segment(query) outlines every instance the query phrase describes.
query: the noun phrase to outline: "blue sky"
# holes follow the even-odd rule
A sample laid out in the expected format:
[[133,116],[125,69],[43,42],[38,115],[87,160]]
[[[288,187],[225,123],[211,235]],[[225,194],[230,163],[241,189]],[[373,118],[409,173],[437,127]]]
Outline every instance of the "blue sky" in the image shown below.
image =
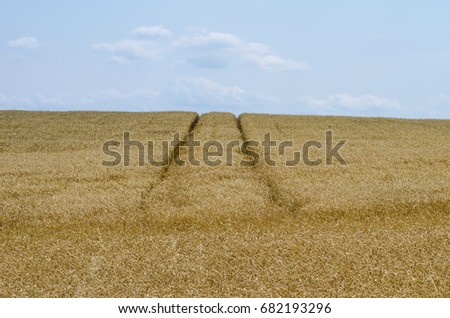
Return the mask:
[[408,118],[450,118],[450,1],[167,1],[0,1],[0,109],[55,110],[115,110],[132,111],[191,110],[199,112],[218,111],[304,114],[401,117]]

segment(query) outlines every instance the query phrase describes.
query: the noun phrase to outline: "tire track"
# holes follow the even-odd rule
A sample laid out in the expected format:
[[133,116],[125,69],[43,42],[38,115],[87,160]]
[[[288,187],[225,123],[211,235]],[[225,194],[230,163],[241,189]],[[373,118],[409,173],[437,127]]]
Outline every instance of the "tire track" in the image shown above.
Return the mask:
[[188,129],[187,133],[183,136],[181,138],[174,146],[172,151],[171,151],[169,155],[168,164],[163,167],[160,176],[159,180],[162,181],[166,180],[171,165],[173,165],[176,157],[179,157],[180,153],[180,149],[187,144],[188,140],[187,139],[189,134],[193,133],[195,129],[198,124],[200,116],[197,113],[194,119]]
[[197,112],[194,119],[191,123],[186,134],[184,136],[180,136],[180,139],[169,152],[168,159],[168,163],[160,169],[161,171],[156,181],[149,184],[147,188],[142,191],[139,202],[139,209],[145,209],[145,203],[146,199],[150,196],[155,186],[160,183],[167,179],[169,172],[170,167],[174,164],[176,156],[179,156],[181,147],[186,145],[188,135],[194,132],[195,129],[198,124],[200,117]]
[[[241,153],[242,135],[237,127],[237,117],[230,113],[213,113],[202,114],[190,132],[195,132],[195,139],[203,145],[209,141],[222,143],[223,150],[221,159],[228,159],[214,166],[207,165],[202,160],[204,147],[194,150],[196,160],[202,162],[198,166],[187,163],[184,167],[180,167],[173,163],[162,171],[161,180],[142,195],[140,206],[142,210],[142,217],[150,224],[158,224],[165,227],[188,227],[190,223],[196,226],[210,222],[222,223],[227,222],[238,222],[240,218],[257,217],[264,211],[268,203],[266,189],[254,175],[250,168],[238,165],[241,161],[245,159],[245,155]],[[187,155],[186,149],[181,149],[180,157],[183,161]]]
[[[187,133],[173,149],[169,164],[162,168],[158,179],[150,183],[147,189],[142,192],[139,204],[144,219],[154,222],[156,217],[169,225],[173,222],[178,222],[184,226],[190,222],[198,223],[206,214],[218,221],[221,216],[228,220],[233,214],[237,218],[248,216],[256,217],[267,212],[275,216],[272,212],[289,213],[295,213],[302,202],[292,196],[281,187],[276,168],[267,166],[264,162],[258,164],[254,162],[249,166],[240,165],[243,160],[248,163],[251,158],[242,151],[250,135],[246,133],[245,121],[231,113],[207,113],[195,118]],[[201,142],[216,141],[222,143],[223,147],[231,142],[240,145],[232,149],[232,156],[231,165],[223,161],[219,166],[208,166],[203,163],[199,166],[193,166],[186,162],[186,166],[180,167],[175,162],[176,157],[184,160],[187,136],[195,131],[195,139]],[[249,148],[255,151],[264,159],[264,150],[259,146],[257,149]],[[197,160],[201,161],[202,151],[195,149]]]
[[[258,164],[252,164],[251,169],[260,182],[268,189],[269,197],[269,202],[273,203],[273,206],[278,209],[287,209],[290,213],[294,214],[298,213],[299,209],[305,206],[308,202],[308,200],[297,198],[284,191],[278,184],[279,179],[275,169],[281,169],[279,168],[266,165],[268,155],[266,156],[260,145],[257,150],[259,155],[263,160]],[[239,115],[236,120],[238,129],[242,137],[244,143],[250,140],[249,136],[244,127],[241,115]]]

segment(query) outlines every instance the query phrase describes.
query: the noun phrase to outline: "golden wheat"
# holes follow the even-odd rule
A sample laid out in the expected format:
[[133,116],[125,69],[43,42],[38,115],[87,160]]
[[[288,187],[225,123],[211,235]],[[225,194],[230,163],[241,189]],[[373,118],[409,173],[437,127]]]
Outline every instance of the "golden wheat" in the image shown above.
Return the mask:
[[[449,297],[449,274],[450,151],[446,136],[450,135],[450,121],[262,115],[244,114],[239,117],[226,113],[208,113],[199,117],[194,113],[58,113],[5,111],[0,113],[2,144],[0,233],[2,252],[0,275],[0,297]],[[282,161],[293,153],[291,148],[283,157],[272,151],[277,167],[261,165],[243,167],[238,163],[249,158],[238,148],[233,148],[233,165],[206,166],[178,166],[172,162],[168,167],[137,166],[136,148],[131,166],[103,167],[100,162],[107,159],[100,149],[106,140],[121,140],[125,131],[131,132],[132,139],[143,142],[169,140],[177,130],[185,137],[191,128],[202,144],[208,140],[229,141],[260,140],[270,131],[274,140],[293,140],[297,151],[306,140],[325,141],[325,130],[333,130],[334,140],[348,139],[341,153],[349,165],[283,167]],[[189,153],[182,147],[179,158],[187,161]],[[311,157],[323,156],[323,148],[311,152]],[[201,162],[201,148],[196,148],[195,158]],[[257,152],[264,157],[262,147]]]

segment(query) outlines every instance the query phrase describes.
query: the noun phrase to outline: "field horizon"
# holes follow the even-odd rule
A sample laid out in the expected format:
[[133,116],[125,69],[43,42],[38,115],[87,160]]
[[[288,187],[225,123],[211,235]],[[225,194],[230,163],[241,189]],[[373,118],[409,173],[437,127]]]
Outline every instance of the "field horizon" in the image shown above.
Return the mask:
[[[117,112],[77,111],[63,112],[0,110],[1,134],[1,190],[0,233],[3,256],[0,272],[0,297],[449,297],[450,169],[450,120],[243,113],[238,116],[225,112]],[[130,164],[124,165],[125,132],[145,146],[151,140],[158,158],[164,153],[163,144],[178,133],[182,138],[168,153],[168,165],[150,165],[146,147],[144,165],[139,164],[139,146],[130,147]],[[109,141],[119,142],[114,149],[121,154],[120,164],[107,166],[101,162],[111,160],[102,147]],[[339,151],[346,164],[341,163],[336,156],[328,161],[329,147],[337,145],[340,140],[345,141]],[[267,148],[260,144],[245,148],[251,141],[264,141],[268,131],[276,146]],[[211,160],[205,162],[204,145],[212,141],[217,142]],[[210,161],[220,157],[217,144],[223,145],[222,156],[228,149],[233,161]],[[200,146],[188,148],[190,133],[195,136]],[[295,158],[299,155],[297,164],[289,166],[288,161]],[[282,142],[292,142],[280,152]],[[225,146],[237,142],[238,147]]]
[[142,110],[131,111],[117,110],[91,110],[87,109],[85,110],[81,109],[73,110],[40,110],[20,109],[3,107],[3,108],[0,112],[4,113],[13,112],[21,113],[19,112],[34,113],[96,113],[109,114],[107,113],[116,114],[145,114],[168,113],[194,113],[200,116],[209,113],[230,113],[237,117],[241,115],[256,115],[279,116],[313,117],[324,118],[322,117],[333,118],[349,118],[384,119],[405,120],[412,121],[410,120],[427,121],[449,121],[450,118],[417,117],[401,117],[381,115],[380,116],[370,115],[365,116],[363,115],[338,115],[316,114],[283,113],[271,112],[250,112],[246,111],[237,113],[233,112],[228,112],[219,110],[215,111],[198,112],[193,110],[150,110],[146,111]]

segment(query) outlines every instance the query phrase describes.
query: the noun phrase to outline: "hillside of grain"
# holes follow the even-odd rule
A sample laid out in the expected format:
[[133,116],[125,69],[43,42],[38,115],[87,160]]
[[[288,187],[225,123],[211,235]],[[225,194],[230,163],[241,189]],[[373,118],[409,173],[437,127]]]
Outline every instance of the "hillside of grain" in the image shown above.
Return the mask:
[[[177,112],[145,113],[104,113],[86,112],[60,113],[0,111],[1,151],[0,242],[3,252],[0,270],[0,297],[449,297],[450,245],[450,146],[445,138],[450,134],[450,121],[338,117],[292,116],[245,114],[238,117],[228,113],[197,114]],[[172,152],[170,164],[165,167],[139,166],[136,146],[132,151],[132,165],[102,166],[102,160],[111,160],[102,151],[102,144],[109,140],[123,140],[123,132],[130,132],[132,139],[145,143],[152,139],[158,153],[162,140],[170,140],[177,131],[184,138],[191,132],[201,144],[213,140],[225,144],[252,140],[261,141],[265,133],[270,132],[274,141],[292,140],[294,145],[281,157],[274,146],[271,156],[276,163],[275,167],[259,164],[240,165],[242,161],[251,162],[251,158],[238,147],[231,148],[232,163],[191,166],[187,149],[184,145],[178,154]],[[347,163],[311,167],[302,163],[288,168],[283,163],[308,140],[316,140],[324,144],[326,130],[333,131],[334,144],[343,139],[348,140],[340,152]],[[324,149],[311,149],[310,158],[324,158]],[[193,159],[202,162],[202,146],[195,148]],[[173,160],[178,155],[187,165],[179,166]],[[253,149],[263,158],[264,148]]]

